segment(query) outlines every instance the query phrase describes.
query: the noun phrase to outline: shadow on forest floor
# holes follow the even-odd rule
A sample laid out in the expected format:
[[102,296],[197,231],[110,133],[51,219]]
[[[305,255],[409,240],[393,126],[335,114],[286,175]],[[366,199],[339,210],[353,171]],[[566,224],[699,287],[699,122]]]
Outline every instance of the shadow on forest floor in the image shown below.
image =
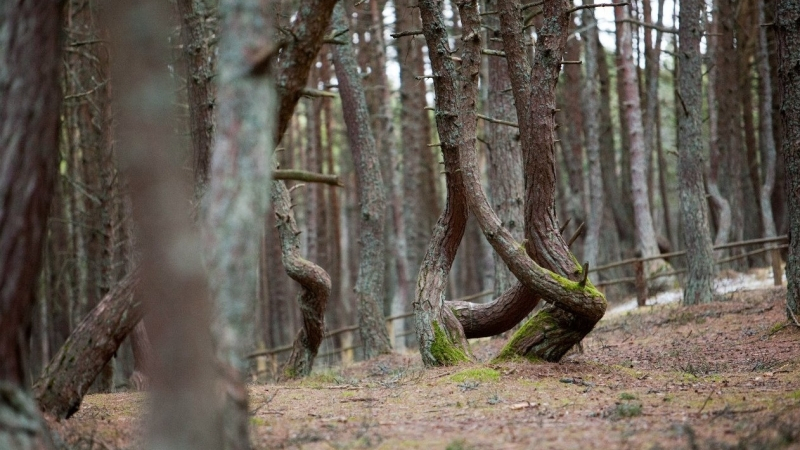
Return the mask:
[[[573,353],[559,363],[479,363],[423,371],[417,354],[390,355],[341,369],[319,371],[307,379],[283,384],[263,384],[251,386],[252,440],[255,448],[347,449],[351,448],[498,449],[537,448],[800,448],[800,330],[788,325],[784,313],[785,287],[728,293],[719,303],[685,308],[672,304],[644,308],[601,321],[584,342],[584,353]],[[142,432],[138,413],[144,409],[145,396],[134,392],[87,396],[81,410],[71,420],[56,426],[76,448],[136,448]],[[472,344],[477,357],[486,361],[502,347],[502,340],[485,340]]]

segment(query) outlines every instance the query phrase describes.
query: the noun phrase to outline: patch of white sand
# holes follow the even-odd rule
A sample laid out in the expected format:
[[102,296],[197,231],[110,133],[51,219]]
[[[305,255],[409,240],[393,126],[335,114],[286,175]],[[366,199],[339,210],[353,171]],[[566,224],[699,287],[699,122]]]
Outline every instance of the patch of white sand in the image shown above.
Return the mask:
[[[723,295],[733,292],[767,288],[773,286],[773,274],[771,268],[761,268],[752,270],[747,273],[737,273],[730,277],[722,278],[715,280],[714,285],[715,292],[719,295]],[[682,289],[669,291],[660,293],[647,299],[646,306],[650,306],[668,304],[678,302],[682,299],[683,292]],[[633,310],[637,308],[637,299],[634,297],[609,309],[605,314],[604,318],[616,316]],[[785,273],[784,271],[783,282],[785,286],[786,281]]]

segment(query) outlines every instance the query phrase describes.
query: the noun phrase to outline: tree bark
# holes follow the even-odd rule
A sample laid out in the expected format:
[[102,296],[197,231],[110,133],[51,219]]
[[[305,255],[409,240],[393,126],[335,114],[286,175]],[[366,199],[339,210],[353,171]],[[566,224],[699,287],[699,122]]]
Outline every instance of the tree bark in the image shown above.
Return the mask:
[[689,305],[710,302],[713,298],[713,290],[714,264],[710,232],[708,228],[707,211],[703,186],[702,137],[701,127],[702,119],[702,66],[700,54],[700,42],[703,31],[701,16],[704,12],[704,2],[700,0],[682,0],[680,7],[679,51],[680,63],[679,94],[682,106],[678,108],[679,162],[679,171],[682,226],[686,245],[689,272],[684,290],[683,305]]
[[214,143],[215,84],[213,80],[216,68],[216,40],[217,31],[214,9],[216,2],[209,0],[177,0],[176,3],[181,22],[182,55],[184,60],[188,103],[189,103],[189,125],[192,148],[192,165],[195,178],[195,188],[197,200],[201,197],[209,178],[212,147]]
[[[624,115],[623,119],[626,124],[630,148],[630,156],[631,180],[637,248],[645,258],[660,254],[652,218],[648,190],[648,171],[646,154],[647,146],[644,139],[642,121],[642,111],[639,94],[639,87],[633,55],[631,24],[624,21],[630,18],[626,6],[615,7],[616,28],[619,35],[620,71],[619,76],[622,80],[621,100],[624,106]],[[659,272],[669,271],[669,265],[663,260],[653,260],[647,264],[646,273],[648,277]],[[675,283],[674,277],[662,277],[650,281],[649,286],[654,291],[665,290]]]
[[211,334],[211,305],[201,251],[202,245],[191,217],[192,212],[187,200],[191,198],[192,185],[177,159],[179,144],[174,128],[174,89],[167,69],[170,62],[169,35],[173,29],[170,5],[159,0],[138,3],[114,2],[105,4],[103,21],[116,26],[110,37],[112,55],[112,77],[117,95],[114,114],[117,124],[117,147],[128,181],[137,234],[136,242],[141,252],[140,279],[134,297],[142,299],[148,319],[147,326],[154,350],[151,374],[150,411],[147,442],[153,448],[190,449],[222,449],[222,416],[218,398],[214,352]]
[[226,398],[225,431],[226,448],[249,449],[247,397],[245,381],[249,375],[249,364],[244,355],[255,349],[254,318],[256,314],[258,250],[262,221],[267,211],[269,200],[267,190],[271,170],[270,153],[273,145],[272,124],[274,95],[270,80],[257,70],[258,63],[248,54],[247,49],[270,49],[271,21],[258,1],[240,0],[223,0],[220,5],[219,79],[217,83],[217,100],[218,108],[216,141],[210,164],[210,175],[204,209],[205,221],[204,234],[208,244],[207,263],[217,317],[216,331],[218,356],[225,367]]
[[[600,135],[599,130],[600,106],[597,57],[597,47],[599,39],[599,35],[593,9],[588,7],[582,11],[582,28],[586,29],[581,35],[584,42],[584,64],[586,72],[584,88],[582,94],[585,120],[584,127],[588,165],[588,178],[589,198],[586,236],[584,242],[584,259],[593,267],[597,265],[600,242],[600,233],[603,222],[604,197],[602,171],[600,157]],[[584,5],[588,6],[593,4],[593,0],[584,0]]]
[[[715,3],[712,14],[713,21],[710,27],[706,57],[709,61],[707,93],[707,99],[709,115],[709,164],[707,170],[707,189],[715,211],[716,225],[716,232],[714,240],[715,247],[725,244],[729,241],[731,229],[731,211],[729,202],[721,193],[718,182],[718,177],[721,161],[719,137],[719,108],[717,100],[717,86],[719,69],[716,64],[718,17],[718,10]],[[725,253],[722,251],[715,251],[715,258],[719,259]]]
[[[517,130],[505,125],[494,123],[486,123],[487,149],[489,167],[488,176],[488,189],[492,202],[492,206],[501,220],[501,224],[510,231],[514,238],[521,241],[524,234],[523,199],[521,195],[524,190],[524,180],[522,170],[522,153]],[[508,65],[504,58],[488,56],[488,92],[487,115],[496,119],[514,122],[517,120],[511,88]],[[497,254],[493,251],[494,267],[494,297],[499,297],[516,283],[516,279]],[[488,26],[486,48],[501,51],[503,47],[500,35],[500,22],[496,15],[486,15],[483,22]],[[485,0],[485,11],[497,11],[497,0]]]
[[796,325],[800,327],[800,262],[800,76],[800,4],[797,0],[778,0],[775,14],[779,61],[778,78],[782,101],[780,110],[783,126],[782,142],[786,177],[786,189],[789,201],[788,205],[790,229],[789,255],[786,267],[786,274],[788,282],[787,295],[787,316]]
[[76,328],[45,369],[33,389],[40,408],[45,412],[59,419],[68,418],[79,410],[82,399],[102,369],[111,359],[121,343],[134,328],[142,316],[142,309],[134,294],[138,276],[134,272],[127,275],[85,318]]
[[[352,47],[350,43],[336,46],[333,50],[336,73],[350,148],[354,161],[360,211],[359,268],[355,291],[357,296],[359,329],[366,359],[392,351],[383,317],[382,307],[385,279],[385,263],[384,220],[386,213],[386,198],[374,136],[371,129],[369,113]],[[344,6],[340,5],[334,8],[333,17],[334,28],[346,29]]]
[[[420,269],[433,230],[441,211],[441,201],[437,186],[438,166],[434,153],[428,145],[431,141],[430,118],[425,110],[427,93],[425,81],[414,78],[425,74],[425,65],[423,57],[424,39],[419,39],[416,35],[397,38],[398,61],[400,66],[400,96],[401,110],[400,115],[403,167],[403,201],[407,251],[407,263],[410,275],[415,277]],[[418,9],[408,0],[396,1],[396,32],[419,30],[421,26]],[[419,193],[428,193],[424,198]]]
[[272,185],[271,197],[280,236],[283,264],[287,274],[302,286],[298,299],[302,313],[303,328],[299,331],[295,339],[291,355],[281,371],[280,378],[287,379],[306,376],[310,373],[324,333],[324,318],[325,308],[331,289],[331,280],[327,273],[317,265],[301,257],[300,252],[299,232],[292,212],[290,195],[283,182],[275,181]]
[[767,34],[767,27],[760,25],[766,23],[765,12],[766,0],[756,0],[758,11],[758,33],[757,62],[759,81],[759,134],[762,160],[761,164],[763,172],[763,183],[760,188],[760,194],[759,198],[763,228],[765,237],[773,237],[777,235],[771,200],[774,191],[776,171],[776,145],[773,133],[772,100],[773,91],[771,78]]
[[0,446],[11,449],[44,449],[53,447],[47,429],[27,391],[27,345],[30,322],[34,307],[36,280],[40,265],[48,212],[57,171],[56,164],[58,157],[57,137],[61,93],[58,81],[60,60],[60,5],[55,2],[23,1],[0,5],[0,96],[3,100],[0,106],[0,146],[3,150],[0,154],[0,362]]

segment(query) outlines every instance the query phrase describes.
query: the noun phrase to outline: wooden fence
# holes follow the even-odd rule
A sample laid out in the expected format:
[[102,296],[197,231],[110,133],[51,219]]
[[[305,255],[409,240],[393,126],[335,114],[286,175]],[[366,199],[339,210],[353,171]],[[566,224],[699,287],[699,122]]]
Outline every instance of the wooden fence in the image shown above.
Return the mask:
[[[625,283],[631,283],[635,286],[638,305],[643,306],[647,298],[647,282],[655,278],[678,275],[684,273],[686,269],[675,270],[647,277],[644,268],[645,263],[652,260],[686,256],[687,251],[678,251],[644,258],[632,258],[591,268],[589,273],[595,273],[614,268],[633,265],[635,276],[602,281],[595,283],[596,287],[603,289],[608,286]],[[715,251],[720,250],[760,245],[764,247],[718,260],[715,264],[721,264],[763,253],[769,253],[773,271],[774,284],[778,286],[782,284],[781,250],[788,247],[788,236],[781,236],[773,238],[764,238],[730,243],[714,247]],[[352,363],[355,359],[355,351],[363,345],[356,342],[358,326],[352,325],[326,332],[322,344],[340,335],[340,348],[334,348],[317,354],[318,359],[339,355],[342,363]],[[261,349],[249,354],[247,358],[257,358],[258,373],[271,371],[276,374],[278,367],[278,355],[292,350],[292,344],[270,349]],[[392,345],[396,348],[397,339],[413,334],[413,330],[395,333],[395,322],[414,316],[413,311],[386,317],[386,326]],[[485,291],[480,293],[456,299],[462,301],[469,301],[490,295],[493,291]]]

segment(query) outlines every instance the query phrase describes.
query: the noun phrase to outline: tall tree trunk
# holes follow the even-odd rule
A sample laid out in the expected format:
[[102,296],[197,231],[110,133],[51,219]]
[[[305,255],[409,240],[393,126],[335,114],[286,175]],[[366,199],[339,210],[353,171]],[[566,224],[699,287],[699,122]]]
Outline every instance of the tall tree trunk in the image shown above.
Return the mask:
[[789,201],[788,206],[790,229],[790,245],[786,271],[788,283],[787,296],[787,317],[800,327],[800,175],[800,79],[797,75],[800,70],[800,3],[796,0],[777,0],[776,14],[776,33],[778,40],[779,68],[778,77],[782,100],[780,108],[784,134],[782,140],[786,178],[786,189]]
[[[441,203],[436,186],[439,166],[431,149],[428,145],[431,141],[430,118],[425,110],[427,93],[424,79],[416,79],[425,75],[425,65],[423,57],[424,39],[419,39],[415,36],[399,37],[397,43],[398,60],[400,67],[400,97],[401,107],[400,120],[403,151],[403,196],[408,265],[410,274],[415,277],[420,268],[433,230],[441,211]],[[408,0],[399,0],[396,4],[396,32],[419,30],[421,26],[418,9]],[[420,192],[429,193],[426,197],[419,196]]]
[[[720,173],[723,177],[720,181],[720,190],[730,203],[731,217],[730,240],[739,241],[744,238],[744,204],[742,179],[746,180],[749,173],[744,165],[744,150],[742,146],[742,118],[740,98],[738,94],[740,80],[736,44],[736,20],[735,13],[740,0],[716,0],[718,5],[716,47],[715,52],[716,82],[715,86],[718,109],[717,115],[718,123],[718,144],[721,156]],[[734,267],[743,267],[743,262],[733,262]],[[735,249],[730,252],[739,254],[740,250]]]
[[765,237],[773,237],[777,235],[771,200],[775,184],[776,160],[776,146],[773,133],[772,96],[773,91],[771,78],[767,34],[767,26],[760,26],[766,23],[765,14],[766,0],[756,0],[758,11],[758,44],[756,56],[759,81],[759,131],[762,167],[763,173],[763,183],[760,187],[759,199],[761,210],[762,223]]
[[[706,56],[709,61],[707,93],[707,99],[709,115],[709,163],[707,169],[707,189],[714,209],[716,221],[716,235],[714,239],[714,246],[723,245],[729,241],[732,222],[730,205],[726,198],[721,193],[718,182],[718,177],[721,161],[719,135],[719,108],[717,98],[717,86],[719,69],[716,64],[718,19],[719,13],[715,3],[712,14],[714,20],[710,26]],[[717,259],[723,255],[723,251],[718,251],[714,253]]]
[[[369,114],[352,46],[349,42],[333,49],[334,61],[342,105],[342,110],[348,133],[348,139],[355,166],[358,197],[361,213],[359,248],[360,252],[359,272],[355,291],[358,301],[359,330],[366,359],[391,351],[391,346],[384,322],[382,310],[382,301],[384,292],[385,274],[384,218],[386,211],[386,198],[374,136],[370,125]],[[344,6],[339,5],[334,8],[333,19],[334,28],[346,29]]]
[[689,271],[684,291],[683,304],[687,305],[710,302],[713,297],[712,283],[714,274],[714,264],[710,232],[708,228],[707,211],[703,185],[701,114],[702,110],[702,66],[700,52],[700,42],[703,30],[700,18],[704,11],[704,2],[700,0],[682,0],[680,6],[679,52],[681,69],[678,88],[682,106],[678,108],[679,136],[679,171],[682,226],[687,249],[687,255]]
[[154,350],[151,375],[151,398],[148,442],[151,447],[182,449],[222,449],[222,417],[218,402],[215,362],[211,334],[211,307],[201,252],[202,244],[195,232],[187,199],[191,198],[191,184],[175,157],[179,146],[174,129],[173,92],[167,69],[169,62],[168,36],[172,30],[170,6],[164,2],[150,1],[134,5],[124,2],[107,3],[103,21],[118,25],[111,35],[112,53],[112,77],[118,97],[114,113],[117,123],[117,148],[128,177],[138,235],[136,241],[142,253],[141,279],[133,296],[142,299],[148,319],[147,326]]
[[[524,233],[523,201],[524,182],[522,170],[522,151],[517,137],[518,133],[517,129],[497,123],[485,123],[489,164],[488,179],[488,188],[493,208],[497,213],[503,226],[509,230],[514,238],[521,241]],[[515,122],[516,116],[510,82],[508,65],[504,58],[488,56],[488,92],[487,115],[496,119]],[[494,266],[494,297],[499,297],[517,281],[497,253],[493,252]],[[502,50],[503,46],[500,34],[500,22],[496,15],[486,15],[483,20],[488,29],[486,47],[492,50]],[[485,11],[497,11],[497,0],[485,0]]]
[[243,0],[229,0],[220,3],[220,27],[219,60],[220,74],[217,86],[218,113],[215,146],[211,159],[210,174],[204,208],[205,222],[204,232],[208,244],[207,263],[217,314],[216,333],[219,359],[224,366],[224,381],[226,388],[225,440],[227,449],[249,449],[247,393],[244,383],[249,374],[249,365],[244,355],[255,348],[254,319],[256,314],[258,250],[262,222],[267,210],[269,200],[266,188],[270,175],[270,153],[273,145],[272,124],[274,95],[270,81],[259,72],[254,62],[244,49],[270,48],[271,22],[258,2]]
[[46,427],[26,387],[27,344],[31,318],[35,305],[35,289],[48,213],[57,171],[58,149],[58,124],[61,93],[58,81],[60,60],[60,5],[55,2],[19,1],[0,5],[0,87],[0,123],[5,124],[0,130],[0,220],[0,336],[0,408],[0,443],[6,443],[10,449],[43,449],[53,447]]
[[[622,78],[623,88],[620,94],[625,111],[623,119],[626,124],[630,147],[631,179],[637,248],[644,257],[657,256],[659,251],[649,203],[646,157],[645,153],[647,149],[644,138],[642,124],[642,112],[639,95],[639,87],[633,55],[631,25],[625,21],[629,19],[627,7],[621,6],[615,8],[616,25],[619,36],[620,72],[618,76]],[[663,260],[654,260],[647,264],[647,276],[668,270],[668,264]],[[650,286],[655,290],[668,289],[674,282],[674,277],[663,277],[650,281]]]
[[[596,266],[600,245],[600,232],[603,222],[604,195],[601,163],[600,158],[600,135],[599,130],[600,106],[597,57],[597,47],[599,39],[596,20],[592,8],[583,9],[581,27],[587,30],[581,33],[584,43],[584,64],[586,72],[585,84],[582,94],[585,121],[584,125],[588,166],[589,207],[588,208],[587,227],[583,256],[590,266]],[[588,6],[593,4],[593,0],[584,0],[584,5]]]
[[189,104],[189,125],[192,147],[192,164],[195,177],[195,188],[197,200],[201,197],[209,178],[211,156],[214,136],[215,86],[213,80],[216,68],[215,35],[218,33],[214,11],[216,0],[177,0],[176,4],[181,20],[181,32],[182,50],[185,66],[187,85],[187,96]]

